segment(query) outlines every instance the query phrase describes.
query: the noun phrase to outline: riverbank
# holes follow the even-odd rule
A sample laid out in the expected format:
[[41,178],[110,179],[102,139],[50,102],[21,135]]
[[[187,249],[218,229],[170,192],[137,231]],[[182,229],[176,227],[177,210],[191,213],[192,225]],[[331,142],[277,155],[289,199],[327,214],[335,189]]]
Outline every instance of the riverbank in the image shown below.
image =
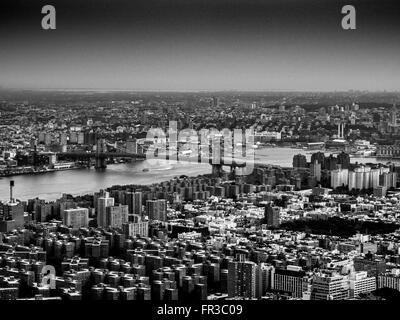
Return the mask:
[[22,175],[36,175],[50,173],[62,171],[75,170],[81,169],[84,167],[72,167],[68,168],[52,169],[30,170],[14,171],[15,172],[0,173],[0,178],[6,177],[10,177]]

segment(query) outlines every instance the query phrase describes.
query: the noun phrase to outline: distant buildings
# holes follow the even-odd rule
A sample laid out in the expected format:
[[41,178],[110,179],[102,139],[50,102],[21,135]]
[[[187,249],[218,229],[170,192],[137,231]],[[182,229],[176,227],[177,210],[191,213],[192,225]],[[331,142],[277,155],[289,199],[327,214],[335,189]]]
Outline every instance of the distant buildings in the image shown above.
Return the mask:
[[24,227],[24,208],[22,204],[18,202],[8,202],[0,205],[0,232],[8,232],[19,227]]
[[274,227],[278,227],[280,223],[280,207],[273,206],[269,205],[268,204],[265,208],[265,219],[267,226]]
[[16,201],[13,196],[14,181],[12,179],[10,182],[10,200],[5,203],[0,203],[0,232],[8,232],[20,227],[24,227],[24,207],[21,203]]
[[114,198],[113,198],[109,196],[109,192],[101,191],[100,195],[97,199],[97,223],[99,227],[106,227],[108,226],[107,221],[107,207],[115,206],[114,205]]
[[75,209],[67,209],[63,211],[62,216],[62,220],[64,225],[73,227],[74,228],[86,227],[88,226],[89,218],[89,210],[86,208],[77,208]]
[[310,164],[310,172],[312,177],[315,177],[316,181],[319,182],[321,181],[321,163],[315,160],[314,162]]
[[307,160],[305,155],[301,154],[298,154],[293,157],[293,167],[296,168],[306,168],[307,166]]
[[354,260],[354,267],[355,271],[366,271],[368,276],[376,276],[378,275],[386,272],[386,263],[384,259],[379,259],[371,257],[372,258],[362,257],[355,257]]
[[121,205],[121,204],[117,206],[107,206],[106,209],[106,225],[107,227],[118,228],[122,228],[123,224],[128,222],[128,213],[129,215],[128,205]]
[[369,277],[366,271],[360,271],[362,272],[357,272],[350,274],[349,279],[350,298],[353,298],[358,296],[359,294],[364,293],[368,293],[373,291],[377,289],[377,284],[376,277],[370,276]]
[[[391,167],[379,165],[367,165],[351,164],[349,154],[342,152],[336,156],[331,155],[327,157],[322,152],[318,152],[311,155],[311,163],[307,163],[305,155],[298,154],[293,157],[293,166],[294,170],[293,174],[301,177],[299,184],[301,188],[310,187],[314,187],[317,183],[321,183],[325,187],[330,187],[334,189],[339,188],[345,188],[349,190],[361,190],[372,189],[379,194],[386,194],[386,191],[397,186],[398,173]],[[296,185],[296,189],[300,189],[299,186]],[[385,187],[382,189],[377,187]]]
[[344,186],[348,186],[348,178],[349,176],[348,169],[338,169],[331,171],[331,187],[335,189],[336,188]]
[[349,298],[349,291],[350,287],[348,277],[334,272],[329,273],[322,273],[314,275],[312,283],[311,300],[344,300]]
[[391,272],[386,273],[378,275],[377,278],[377,284],[378,288],[389,288],[394,289],[398,291],[400,291],[400,269],[395,268],[397,269],[392,269]]
[[134,214],[130,217],[131,221],[128,222],[123,225],[123,229],[126,236],[130,236],[133,237],[137,236],[144,237],[148,237],[149,231],[149,222],[144,220],[142,216]]
[[306,273],[300,266],[290,266],[290,265],[286,268],[276,268],[273,274],[273,280],[272,289],[277,292],[289,294],[291,296],[295,298],[304,298],[308,293],[308,300],[311,283],[311,279]]
[[146,205],[146,211],[148,215],[150,220],[153,220],[166,221],[167,215],[167,203],[165,199],[158,199],[156,200],[147,200]]
[[240,296],[248,298],[256,298],[260,296],[260,292],[258,286],[260,285],[261,275],[260,270],[256,263],[249,261],[237,262],[239,261],[229,261],[228,264],[228,297],[235,297]]
[[262,132],[255,132],[254,135],[254,142],[257,143],[257,142],[264,143],[274,141],[280,141],[282,137],[282,136],[281,132],[269,131],[264,131]]
[[130,214],[136,214],[141,215],[142,213],[142,193],[140,192],[125,192],[125,199],[124,204],[128,205]]
[[389,168],[379,167],[381,168],[372,168],[368,166],[359,166],[350,171],[347,169],[338,169],[331,171],[331,187],[335,189],[339,187],[346,187],[350,190],[357,189],[355,190],[369,189],[373,189],[379,186],[383,186],[388,189],[397,186],[397,172],[389,172]]

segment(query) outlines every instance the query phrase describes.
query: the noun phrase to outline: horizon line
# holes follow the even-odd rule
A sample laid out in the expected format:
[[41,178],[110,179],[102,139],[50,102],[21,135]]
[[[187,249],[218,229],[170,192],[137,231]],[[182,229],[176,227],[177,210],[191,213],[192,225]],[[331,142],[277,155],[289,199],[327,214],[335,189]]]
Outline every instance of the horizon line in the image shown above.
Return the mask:
[[28,88],[8,87],[0,86],[0,90],[5,91],[15,91],[60,92],[119,92],[150,93],[164,92],[165,93],[194,93],[217,92],[243,92],[254,93],[277,92],[313,92],[330,93],[357,92],[380,93],[400,93],[400,89],[395,90],[379,89],[381,90],[359,89],[345,89],[325,90],[311,89],[306,90],[302,89],[281,89],[277,88],[265,89],[257,89],[253,90],[245,89],[221,89],[217,90],[211,89],[191,89],[185,90],[175,89],[171,90],[163,89],[131,89],[123,88],[125,89],[107,88]]

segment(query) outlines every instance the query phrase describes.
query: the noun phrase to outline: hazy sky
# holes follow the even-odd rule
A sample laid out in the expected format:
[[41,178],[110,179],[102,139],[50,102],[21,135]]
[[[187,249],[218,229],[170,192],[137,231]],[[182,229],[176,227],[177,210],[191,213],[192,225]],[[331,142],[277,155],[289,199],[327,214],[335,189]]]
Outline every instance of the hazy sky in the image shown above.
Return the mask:
[[[51,0],[0,0],[0,86],[21,88],[74,89],[178,90],[341,90],[356,89],[379,90],[400,90],[400,1],[382,0],[378,1],[290,0],[255,1],[251,0],[130,0]],[[41,6],[52,3],[57,9],[57,31],[41,30]],[[357,8],[357,30],[347,32],[341,28],[341,7],[351,3]]]

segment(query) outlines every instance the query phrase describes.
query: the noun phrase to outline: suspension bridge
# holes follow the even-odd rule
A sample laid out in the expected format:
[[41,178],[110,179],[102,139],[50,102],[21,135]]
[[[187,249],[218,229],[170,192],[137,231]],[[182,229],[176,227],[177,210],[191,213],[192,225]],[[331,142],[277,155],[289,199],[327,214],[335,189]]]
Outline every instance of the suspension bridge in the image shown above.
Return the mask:
[[[99,170],[104,170],[107,166],[107,159],[123,158],[144,160],[150,158],[144,153],[131,152],[126,149],[120,148],[113,146],[114,151],[109,151],[107,146],[108,144],[104,138],[100,138],[96,140],[96,148],[92,151],[85,151],[81,150],[57,153],[57,158],[87,161],[89,166],[91,165],[91,160],[94,160],[94,167]],[[184,161],[198,163],[209,163],[212,167],[212,174],[216,176],[222,176],[223,172],[223,167],[230,167],[231,173],[236,168],[242,168],[246,167],[246,162],[242,159],[238,161],[233,157],[224,157],[222,153],[220,156],[212,154],[211,148],[209,149],[211,157],[207,157],[200,154],[192,156],[179,157],[179,161]],[[173,160],[178,160],[178,156],[176,152],[172,156],[168,151],[164,154],[157,154],[152,159]]]

